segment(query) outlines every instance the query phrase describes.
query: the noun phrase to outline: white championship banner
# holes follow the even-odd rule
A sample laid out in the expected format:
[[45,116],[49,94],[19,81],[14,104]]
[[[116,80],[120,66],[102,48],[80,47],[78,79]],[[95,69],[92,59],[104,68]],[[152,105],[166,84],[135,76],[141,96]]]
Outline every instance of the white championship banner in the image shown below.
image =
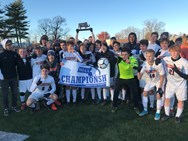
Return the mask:
[[60,79],[59,83],[65,85],[76,87],[91,88],[95,88],[100,87],[104,88],[105,87],[110,87],[110,65],[108,64],[106,68],[102,69],[101,69],[97,67],[90,66],[83,63],[71,61],[66,60],[66,61],[62,62],[65,64],[61,67],[59,78]]

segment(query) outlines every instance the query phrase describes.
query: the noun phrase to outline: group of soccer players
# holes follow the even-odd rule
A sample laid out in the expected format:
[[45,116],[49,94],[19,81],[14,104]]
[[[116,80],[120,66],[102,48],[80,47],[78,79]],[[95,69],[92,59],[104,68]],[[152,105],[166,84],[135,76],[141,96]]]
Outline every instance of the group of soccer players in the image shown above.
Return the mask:
[[[55,111],[63,104],[61,98],[65,98],[65,104],[69,106],[72,102],[75,106],[78,102],[78,98],[77,94],[80,94],[80,103],[84,103],[86,99],[85,96],[86,93],[91,93],[92,104],[100,104],[104,107],[110,101],[112,102],[111,107],[111,112],[116,112],[118,105],[120,104],[128,103],[133,100],[135,112],[140,116],[144,116],[154,109],[156,100],[156,113],[153,119],[165,121],[174,116],[174,111],[175,101],[177,101],[177,111],[175,117],[175,122],[180,123],[182,114],[184,107],[184,101],[187,100],[187,86],[188,62],[185,58],[181,57],[181,38],[177,38],[175,42],[169,41],[167,32],[162,33],[159,41],[157,32],[151,33],[149,41],[145,39],[138,41],[135,33],[130,33],[128,37],[128,43],[121,45],[114,36],[110,40],[110,45],[99,40],[95,40],[93,32],[91,29],[92,36],[82,42],[78,40],[79,31],[77,31],[76,38],[71,37],[68,41],[62,40],[56,40],[52,45],[47,36],[43,35],[40,40],[40,46],[35,47],[30,53],[27,48],[19,48],[17,52],[13,50],[11,40],[5,39],[1,42],[3,47],[3,51],[0,55],[1,84],[3,96],[4,116],[9,116],[8,93],[8,88],[11,87],[12,99],[12,110],[16,112],[21,112],[17,106],[17,86],[19,90],[21,105],[21,110],[25,110],[26,106],[30,107],[32,112],[37,111],[37,104],[41,101]],[[108,58],[110,65],[110,88],[90,88],[92,89],[79,88],[67,85],[63,86],[59,84],[59,76],[60,68],[64,65],[63,60],[68,60],[85,63],[87,65],[97,66],[97,61],[101,58]],[[164,107],[165,115],[161,118],[161,111]],[[26,93],[30,94],[26,100]],[[131,95],[133,95],[133,99],[131,99]],[[17,82],[17,75],[19,80]],[[149,105],[150,110],[147,109]]]

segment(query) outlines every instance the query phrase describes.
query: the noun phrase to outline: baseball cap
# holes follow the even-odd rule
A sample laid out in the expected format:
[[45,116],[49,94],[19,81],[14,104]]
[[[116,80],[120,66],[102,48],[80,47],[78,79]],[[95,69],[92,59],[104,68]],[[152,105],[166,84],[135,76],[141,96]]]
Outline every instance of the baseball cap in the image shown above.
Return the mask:
[[55,52],[53,50],[49,50],[47,53],[47,57],[48,56],[50,55],[55,56]]

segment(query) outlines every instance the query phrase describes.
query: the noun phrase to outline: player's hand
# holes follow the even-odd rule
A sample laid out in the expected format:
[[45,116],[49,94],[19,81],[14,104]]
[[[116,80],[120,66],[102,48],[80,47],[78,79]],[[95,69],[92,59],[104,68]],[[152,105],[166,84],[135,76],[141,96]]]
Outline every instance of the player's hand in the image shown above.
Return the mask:
[[172,68],[173,71],[178,72],[179,72],[179,70],[175,64],[174,65]]
[[161,63],[161,59],[159,58],[158,57],[155,61],[155,65],[159,65]]
[[130,64],[130,60],[128,59],[126,59],[126,63]]
[[79,29],[76,29],[76,33],[79,33]]
[[41,78],[40,78],[37,83],[37,86],[41,84],[42,84]]
[[162,88],[157,88],[159,89],[155,92],[158,93],[160,96],[161,98],[163,94],[163,92]]
[[34,52],[33,52],[29,55],[34,59],[38,58],[37,57],[36,53]]
[[63,66],[64,64],[64,62],[60,62],[60,66]]
[[142,70],[142,66],[139,66],[137,69],[138,73],[139,72]]

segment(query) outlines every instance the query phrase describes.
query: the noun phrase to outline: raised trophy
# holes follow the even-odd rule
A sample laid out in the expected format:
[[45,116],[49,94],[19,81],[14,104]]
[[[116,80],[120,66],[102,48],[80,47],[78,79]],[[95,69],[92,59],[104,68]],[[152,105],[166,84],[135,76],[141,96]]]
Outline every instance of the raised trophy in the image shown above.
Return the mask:
[[92,32],[93,29],[89,27],[91,26],[87,24],[89,23],[85,22],[83,23],[79,23],[78,25],[78,29],[76,29],[77,33],[80,31],[85,31],[90,30]]

